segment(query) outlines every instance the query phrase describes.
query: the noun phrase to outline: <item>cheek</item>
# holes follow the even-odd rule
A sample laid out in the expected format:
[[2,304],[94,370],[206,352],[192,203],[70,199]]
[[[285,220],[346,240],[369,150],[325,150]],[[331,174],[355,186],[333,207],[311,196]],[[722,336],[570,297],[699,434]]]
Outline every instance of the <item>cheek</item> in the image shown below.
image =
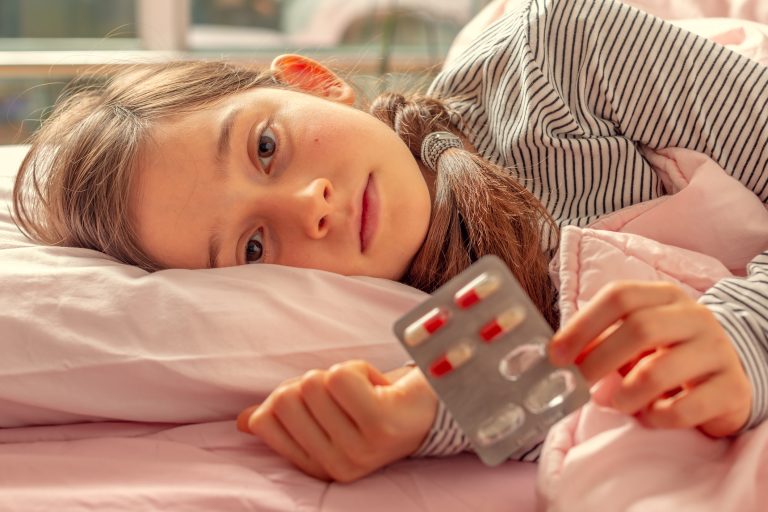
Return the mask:
[[413,189],[415,193],[413,199],[413,206],[410,218],[410,242],[413,255],[421,248],[426,238],[430,223],[432,204],[430,195],[426,185],[421,181],[417,186],[415,183]]
[[361,140],[366,145],[371,143],[373,136],[370,131],[361,121],[356,112],[347,112],[330,104],[330,108],[316,110],[294,111],[286,120],[291,127],[296,146],[295,153],[307,153],[315,162],[343,158],[348,158],[355,147],[360,145]]
[[407,271],[413,259],[424,243],[428,232],[432,207],[430,195],[425,184],[418,173],[416,180],[412,177],[402,177],[401,184],[407,184],[405,188],[400,188],[394,196],[397,200],[393,203],[389,225],[390,235],[387,246],[388,273],[387,277],[391,279],[400,279]]

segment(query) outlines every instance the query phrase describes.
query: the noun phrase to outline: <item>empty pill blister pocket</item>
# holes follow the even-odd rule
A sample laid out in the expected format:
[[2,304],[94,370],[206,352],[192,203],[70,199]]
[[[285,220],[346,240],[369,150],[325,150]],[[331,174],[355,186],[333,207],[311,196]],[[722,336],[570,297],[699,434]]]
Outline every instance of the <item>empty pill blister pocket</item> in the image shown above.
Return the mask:
[[557,368],[547,358],[547,345],[552,335],[552,330],[501,260],[494,256],[485,256],[434,292],[431,297],[398,320],[394,327],[395,333],[470,441],[479,457],[487,464],[494,465],[525,451],[542,438],[551,425],[589,400],[588,385],[575,367]]

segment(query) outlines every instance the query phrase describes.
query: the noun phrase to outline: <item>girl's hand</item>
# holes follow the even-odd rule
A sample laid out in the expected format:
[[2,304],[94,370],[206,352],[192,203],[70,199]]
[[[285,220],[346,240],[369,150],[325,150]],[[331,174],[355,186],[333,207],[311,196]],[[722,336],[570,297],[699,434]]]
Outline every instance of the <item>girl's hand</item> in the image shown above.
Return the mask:
[[238,429],[257,435],[275,451],[289,460],[304,472],[319,479],[349,482],[362,477],[392,462],[410,455],[419,447],[429,430],[436,414],[437,400],[426,380],[417,368],[402,368],[384,375],[365,361],[350,361],[333,366],[328,370],[312,370],[300,377],[286,381],[273,391],[264,403],[246,409],[238,416]]
[[618,411],[637,416],[646,425],[661,428],[682,428],[697,427],[709,435],[719,437],[735,433],[747,422],[750,412],[753,389],[727,334],[709,309],[690,298],[679,288],[669,283],[651,282],[616,282],[605,287],[555,335],[550,347],[550,357],[554,363],[564,365],[576,362],[587,380],[594,383],[611,372],[624,369],[634,364],[624,376],[613,400],[613,405]]

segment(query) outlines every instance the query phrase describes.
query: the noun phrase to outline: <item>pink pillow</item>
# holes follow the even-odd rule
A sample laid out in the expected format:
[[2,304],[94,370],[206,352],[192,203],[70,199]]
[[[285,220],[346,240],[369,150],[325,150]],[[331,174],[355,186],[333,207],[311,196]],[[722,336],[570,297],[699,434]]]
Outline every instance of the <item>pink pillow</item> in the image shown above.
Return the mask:
[[22,238],[9,216],[12,180],[26,147],[0,147],[0,344],[0,427],[77,422],[87,420],[124,420],[158,422],[195,422],[234,418],[241,408],[263,399],[278,383],[313,368],[324,368],[351,358],[365,358],[387,371],[408,359],[393,334],[391,324],[426,296],[423,292],[389,281],[363,277],[353,278],[320,271],[273,266],[245,266],[211,270],[169,270],[150,274],[91,250],[37,246]]

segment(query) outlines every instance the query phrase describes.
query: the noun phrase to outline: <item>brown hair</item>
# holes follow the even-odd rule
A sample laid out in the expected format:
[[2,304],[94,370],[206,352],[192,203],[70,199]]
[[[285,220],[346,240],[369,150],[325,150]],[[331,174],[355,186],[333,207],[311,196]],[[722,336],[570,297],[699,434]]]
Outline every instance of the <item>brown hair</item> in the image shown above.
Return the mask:
[[[554,222],[542,203],[515,178],[513,170],[502,168],[467,150],[453,148],[445,151],[437,163],[432,215],[426,239],[401,282],[431,293],[483,255],[495,254],[506,263],[530,298],[554,328],[559,324],[554,302],[556,295],[548,275],[548,260],[542,239],[544,233],[557,233]],[[435,98],[417,95],[407,99],[401,94],[386,93],[375,99],[370,112],[392,127],[404,141],[417,159],[421,160],[421,144],[427,134],[436,131],[461,132],[450,121],[451,117],[445,102]]]
[[279,86],[270,74],[236,66],[223,61],[179,62],[137,65],[117,73],[100,84],[74,84],[63,93],[52,114],[32,137],[31,147],[17,174],[13,195],[14,221],[28,237],[42,244],[95,249],[126,263],[152,271],[162,269],[138,244],[128,209],[129,199],[142,149],[149,139],[149,131],[157,120],[197,110],[235,93],[258,86]]
[[[270,74],[219,61],[139,65],[119,72],[100,85],[76,86],[61,97],[52,114],[32,138],[31,147],[17,175],[13,196],[14,218],[21,230],[32,239],[43,244],[96,249],[121,261],[152,271],[162,269],[138,244],[128,207],[136,169],[154,123],[159,119],[195,111],[235,93],[259,86],[282,87]],[[553,223],[543,206],[511,173],[470,152],[456,149],[447,151],[438,162],[433,211],[426,241],[415,257],[403,282],[430,293],[482,256],[495,253],[505,261],[552,326],[558,323],[553,306],[555,294],[547,274],[547,260],[541,239],[544,225]],[[397,94],[383,94],[372,103],[371,114],[391,126],[407,144],[415,158],[420,159],[420,146],[425,135],[435,130],[459,131],[450,122],[446,105],[438,99],[418,96],[409,99]]]

